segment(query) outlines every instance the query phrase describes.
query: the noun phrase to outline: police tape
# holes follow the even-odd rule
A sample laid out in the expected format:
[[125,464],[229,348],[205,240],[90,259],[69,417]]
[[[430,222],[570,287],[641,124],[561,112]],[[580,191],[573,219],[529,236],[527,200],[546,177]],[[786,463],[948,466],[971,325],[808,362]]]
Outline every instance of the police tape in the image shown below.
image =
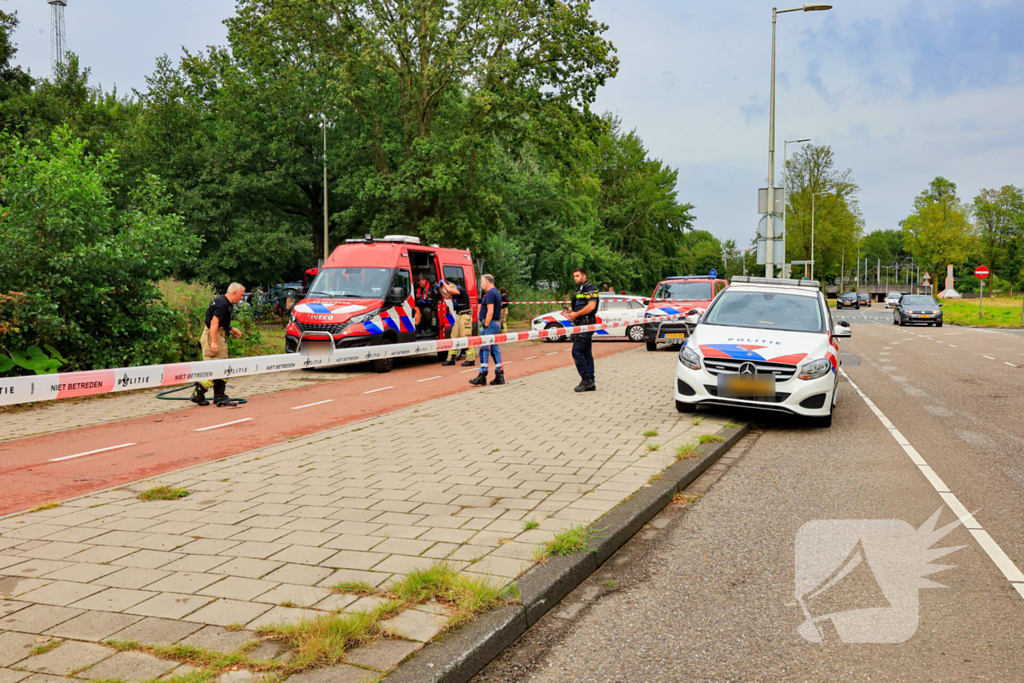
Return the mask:
[[681,318],[682,313],[574,327],[562,327],[525,332],[337,349],[331,343],[309,340],[298,353],[75,372],[0,378],[0,405],[12,405],[141,389],[164,387],[201,381],[356,363],[383,359],[404,357],[523,341],[536,340]]

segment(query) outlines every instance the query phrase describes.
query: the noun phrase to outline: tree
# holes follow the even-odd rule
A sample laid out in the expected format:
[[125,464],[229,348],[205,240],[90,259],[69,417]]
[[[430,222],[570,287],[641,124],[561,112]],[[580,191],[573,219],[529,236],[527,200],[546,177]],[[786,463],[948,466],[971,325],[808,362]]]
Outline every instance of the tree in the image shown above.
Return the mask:
[[961,204],[956,194],[956,184],[942,177],[936,177],[930,184],[914,201],[914,212],[900,223],[904,237],[904,245],[920,265],[935,277],[944,272],[947,264],[959,264],[966,260],[976,249],[977,244],[973,229],[967,217],[967,211]]
[[516,150],[529,139],[555,153],[572,153],[581,130],[596,134],[601,121],[588,112],[597,88],[616,73],[618,63],[610,43],[600,35],[608,28],[590,18],[590,0],[477,0],[412,2],[408,0],[242,0],[239,10],[268,41],[287,40],[299,53],[326,57],[332,96],[356,113],[363,124],[361,133],[373,160],[373,175],[365,179],[364,196],[380,206],[374,220],[375,231],[392,229],[422,235],[433,242],[474,246],[473,216],[481,207],[476,201],[484,158],[497,138]]
[[1024,237],[1024,191],[1012,185],[1006,185],[998,190],[982,189],[973,201],[971,212],[976,220],[981,258],[990,268],[993,275],[1016,281],[1021,267],[1019,248]]
[[67,126],[56,129],[47,143],[25,143],[7,136],[0,140],[0,294],[18,316],[18,325],[4,325],[0,344],[10,351],[48,344],[70,359],[72,369],[79,370],[165,362],[174,351],[169,336],[173,314],[161,301],[153,282],[171,272],[194,253],[198,241],[183,229],[181,218],[167,212],[168,205],[158,180],[151,176],[130,191],[126,207],[120,210],[113,204],[119,178],[114,154],[97,157],[86,153],[86,143],[74,137]]
[[[837,276],[843,259],[852,262],[863,227],[857,196],[859,189],[853,179],[851,170],[840,171],[835,168],[834,154],[829,146],[817,146],[808,144],[786,162],[787,205],[786,226],[787,260],[815,260],[814,274],[816,279],[823,280]],[[813,212],[813,232],[814,250],[812,254],[812,208]]]
[[12,39],[14,31],[18,28],[17,12],[9,13],[0,10],[0,131],[7,129],[9,122],[4,115],[2,104],[13,97],[29,92],[33,83],[31,75],[12,63],[17,52],[17,48]]

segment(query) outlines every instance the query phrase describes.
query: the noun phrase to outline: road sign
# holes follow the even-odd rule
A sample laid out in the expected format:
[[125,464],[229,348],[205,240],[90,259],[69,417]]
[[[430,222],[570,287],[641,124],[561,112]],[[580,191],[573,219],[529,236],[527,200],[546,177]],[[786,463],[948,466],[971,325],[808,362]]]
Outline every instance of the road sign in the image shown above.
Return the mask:
[[984,279],[988,277],[990,273],[989,268],[985,266],[979,266],[975,271],[974,275],[980,279]]
[[790,262],[790,265],[796,266],[799,265],[810,265],[815,262],[812,260],[795,260]]
[[770,219],[773,225],[773,237],[780,240],[784,235],[784,224],[781,216],[764,215],[759,221],[758,228],[758,238],[767,238],[767,227]]
[[785,191],[782,187],[776,187],[774,194],[774,209],[769,212],[768,205],[768,188],[759,188],[758,193],[758,213],[763,214],[767,214],[771,213],[780,214],[784,213],[786,204]]
[[712,278],[716,278],[718,277],[718,273],[716,269],[712,268],[709,273],[709,277]]

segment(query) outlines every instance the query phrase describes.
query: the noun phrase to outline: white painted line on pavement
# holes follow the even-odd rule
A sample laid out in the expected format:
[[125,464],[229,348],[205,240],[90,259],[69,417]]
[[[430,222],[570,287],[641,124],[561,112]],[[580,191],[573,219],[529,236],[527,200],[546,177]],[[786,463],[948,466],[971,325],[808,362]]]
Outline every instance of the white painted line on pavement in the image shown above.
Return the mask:
[[1005,364],[1012,367],[1018,367],[1018,366],[1012,363],[1008,362],[1004,362],[1004,364]]
[[228,426],[245,422],[255,419],[251,417],[249,417],[217,425],[196,429],[193,431],[201,432]]
[[103,448],[81,453],[56,458],[48,460],[48,462],[56,462],[68,460],[95,454],[114,450],[136,445],[136,443],[127,443],[119,445]]
[[463,374],[473,372],[478,372],[477,368],[474,367],[467,370],[460,371],[460,374]]
[[952,348],[958,348],[957,346],[952,344],[947,344]]
[[841,367],[840,372],[900,445],[951,510],[968,530],[997,567],[1024,599],[1024,573],[1018,568],[989,534],[982,527],[955,495],[899,431],[855,383]]
[[435,377],[426,378],[418,380],[417,379],[417,383],[423,382],[430,381],[442,378],[444,376],[433,376]]
[[522,359],[524,360],[528,360],[537,359],[538,357],[539,356],[535,356],[533,357],[529,357]]
[[387,386],[389,387],[385,387],[363,392],[363,394],[370,394],[379,392],[395,388],[394,386]]
[[990,356],[984,355],[983,357],[990,360],[996,360],[995,358]]
[[559,352],[555,351],[557,352],[553,352],[546,354],[548,356],[555,355]]
[[309,404],[293,407],[290,409],[295,410],[302,409],[332,402],[335,400],[333,398]]

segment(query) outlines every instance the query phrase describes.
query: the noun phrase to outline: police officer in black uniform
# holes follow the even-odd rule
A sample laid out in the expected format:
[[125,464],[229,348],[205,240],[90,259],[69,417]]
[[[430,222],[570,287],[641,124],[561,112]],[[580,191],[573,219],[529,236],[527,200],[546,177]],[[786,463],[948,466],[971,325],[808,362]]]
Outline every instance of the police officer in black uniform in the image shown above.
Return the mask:
[[[571,310],[561,312],[576,326],[596,324],[596,311],[598,306],[599,296],[597,287],[588,280],[585,268],[576,268],[573,273],[574,282],[579,286],[571,301]],[[572,355],[582,382],[575,388],[576,392],[596,391],[594,362],[592,352],[592,342],[593,332],[573,334]]]

